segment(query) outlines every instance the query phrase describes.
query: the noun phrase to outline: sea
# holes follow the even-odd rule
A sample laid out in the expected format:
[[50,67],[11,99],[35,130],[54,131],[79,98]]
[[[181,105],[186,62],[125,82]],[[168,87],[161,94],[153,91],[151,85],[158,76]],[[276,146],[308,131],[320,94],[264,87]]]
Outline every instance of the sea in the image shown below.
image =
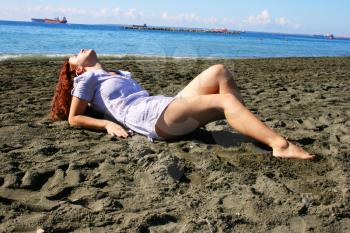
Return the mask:
[[239,34],[232,34],[201,32],[155,31],[126,29],[121,25],[50,24],[29,22],[7,21],[0,21],[0,60],[29,56],[39,56],[58,57],[77,53],[81,48],[91,48],[96,50],[98,54],[109,56],[126,56],[131,55],[184,58],[259,58],[282,57],[311,57],[334,56],[350,56],[350,39],[344,38],[329,39],[324,37],[309,35],[301,35],[274,33],[252,32],[247,31]]

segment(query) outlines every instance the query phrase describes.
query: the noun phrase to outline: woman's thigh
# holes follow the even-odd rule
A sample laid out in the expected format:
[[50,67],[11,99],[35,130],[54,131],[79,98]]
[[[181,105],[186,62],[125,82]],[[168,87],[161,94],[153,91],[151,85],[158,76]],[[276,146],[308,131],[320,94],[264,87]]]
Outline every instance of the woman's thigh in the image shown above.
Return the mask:
[[189,83],[179,92],[178,96],[183,97],[188,97],[200,95],[217,94],[219,91],[219,82],[217,77],[218,75],[219,65],[214,65],[205,70],[197,76]]
[[156,124],[156,131],[158,135],[166,139],[170,139],[179,136],[187,134],[204,125],[215,120],[224,119],[223,102],[226,95],[218,94],[213,94],[209,95],[201,95],[189,97],[182,98],[178,98],[171,102],[159,118]]

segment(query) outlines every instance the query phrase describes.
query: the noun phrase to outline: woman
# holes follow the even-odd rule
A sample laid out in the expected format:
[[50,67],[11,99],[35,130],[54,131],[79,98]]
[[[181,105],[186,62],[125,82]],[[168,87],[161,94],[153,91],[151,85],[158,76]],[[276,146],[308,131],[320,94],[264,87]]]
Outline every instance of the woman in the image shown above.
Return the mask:
[[[51,116],[53,120],[67,120],[72,126],[98,130],[106,130],[110,135],[127,138],[128,134],[125,127],[152,138],[163,140],[169,140],[189,133],[201,126],[213,121],[226,118],[230,126],[244,135],[251,137],[271,147],[273,151],[273,156],[277,157],[307,159],[313,159],[314,157],[299,147],[289,142],[264,124],[246,108],[231,74],[223,65],[215,65],[204,71],[193,80],[175,97],[151,96],[131,77],[130,73],[121,71],[107,72],[100,62],[94,50],[84,50],[66,60],[61,70],[56,92],[52,102]],[[88,106],[100,113],[104,114],[104,119],[97,119],[84,114]]]

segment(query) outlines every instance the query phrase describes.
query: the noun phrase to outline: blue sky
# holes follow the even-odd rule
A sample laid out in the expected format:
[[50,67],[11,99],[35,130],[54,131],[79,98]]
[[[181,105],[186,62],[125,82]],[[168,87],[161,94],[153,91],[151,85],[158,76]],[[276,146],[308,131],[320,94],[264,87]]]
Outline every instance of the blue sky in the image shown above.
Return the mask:
[[2,0],[0,11],[0,19],[9,20],[29,21],[31,17],[47,17],[66,16],[70,23],[103,24],[141,24],[145,23],[149,25],[198,27],[215,28],[223,28],[258,31],[279,32],[320,34],[333,33],[339,35],[350,35],[350,1],[345,0],[238,0],[172,0],[129,0],[125,1],[111,0],[97,0],[93,1],[83,0],[16,0],[6,1]]

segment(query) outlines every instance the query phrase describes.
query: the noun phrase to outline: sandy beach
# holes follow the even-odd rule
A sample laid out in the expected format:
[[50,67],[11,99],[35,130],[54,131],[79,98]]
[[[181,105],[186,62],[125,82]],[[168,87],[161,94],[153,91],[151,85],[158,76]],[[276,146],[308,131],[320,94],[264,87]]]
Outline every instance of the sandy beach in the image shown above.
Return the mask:
[[156,141],[152,143],[145,136],[137,135],[127,139],[111,138],[106,133],[72,128],[65,122],[52,122],[49,117],[50,105],[62,60],[56,59],[16,60],[0,61],[0,139],[0,232],[35,232],[40,228],[47,232],[61,233],[66,232],[177,232],[190,233],[231,232],[350,232],[350,58],[309,58],[209,60],[129,57],[104,61],[107,68],[129,70],[144,88],[152,94],[174,95],[200,72],[213,64],[222,63],[233,73],[247,106],[267,124],[289,139],[317,156],[315,161],[286,160],[272,157],[270,150],[233,131],[224,120],[211,123],[193,133],[173,142]]

